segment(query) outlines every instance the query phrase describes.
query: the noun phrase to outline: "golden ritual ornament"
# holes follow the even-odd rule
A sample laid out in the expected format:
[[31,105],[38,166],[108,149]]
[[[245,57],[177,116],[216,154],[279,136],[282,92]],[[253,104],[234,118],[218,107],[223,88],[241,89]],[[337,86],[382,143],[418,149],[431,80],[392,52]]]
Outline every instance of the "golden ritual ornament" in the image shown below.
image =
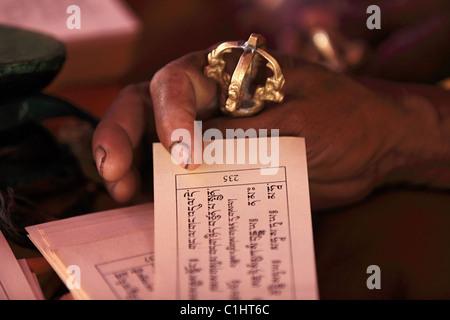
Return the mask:
[[[221,111],[226,114],[236,117],[242,117],[251,116],[261,111],[264,107],[264,101],[282,102],[284,97],[281,91],[284,84],[285,80],[278,62],[269,54],[264,50],[265,40],[261,35],[253,33],[249,38],[247,42],[224,42],[208,54],[208,64],[204,71],[206,76],[215,80],[219,85],[221,89]],[[273,75],[267,78],[264,86],[258,86],[253,95],[249,92],[251,83],[254,79],[261,61],[263,57],[267,62],[266,66],[272,71]],[[226,64],[223,58],[223,54],[231,52],[234,49],[242,49],[243,53],[240,58],[234,71],[232,76],[225,71]]]

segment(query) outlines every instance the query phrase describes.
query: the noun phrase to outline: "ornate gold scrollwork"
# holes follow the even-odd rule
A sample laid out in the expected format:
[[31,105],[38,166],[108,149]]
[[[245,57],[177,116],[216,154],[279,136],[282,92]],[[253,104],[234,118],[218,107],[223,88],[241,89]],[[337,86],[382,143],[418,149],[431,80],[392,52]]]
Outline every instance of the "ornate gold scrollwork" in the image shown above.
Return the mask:
[[[204,71],[206,76],[214,80],[219,84],[221,91],[221,109],[223,113],[238,117],[251,116],[261,111],[264,107],[264,101],[282,102],[284,97],[282,90],[285,80],[278,62],[269,54],[263,48],[266,40],[260,35],[256,34],[252,34],[246,43],[236,42],[224,42],[208,54],[208,64]],[[251,82],[253,81],[262,59],[267,61],[266,66],[272,71],[273,75],[267,78],[264,86],[258,86],[252,96],[249,91]],[[226,64],[223,55],[232,51],[234,49],[243,49],[243,53],[240,58],[234,71],[232,76],[225,71]]]

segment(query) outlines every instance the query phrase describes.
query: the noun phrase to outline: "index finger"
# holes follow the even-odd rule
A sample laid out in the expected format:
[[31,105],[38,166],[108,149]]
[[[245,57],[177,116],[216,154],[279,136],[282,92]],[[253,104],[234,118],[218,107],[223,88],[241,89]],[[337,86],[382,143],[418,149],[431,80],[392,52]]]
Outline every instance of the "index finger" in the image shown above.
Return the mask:
[[[150,84],[150,89],[154,110],[156,128],[159,139],[165,148],[170,152],[177,142],[184,142],[177,147],[183,148],[184,155],[181,166],[192,169],[198,166],[192,163],[191,159],[195,159],[194,154],[203,150],[195,150],[194,140],[195,138],[194,133],[199,132],[195,129],[195,121],[201,113],[210,113],[215,112],[216,106],[216,94],[217,88],[215,83],[203,75],[203,69],[207,63],[207,51],[199,51],[185,56],[168,64],[155,74]],[[180,139],[180,132],[185,132],[189,133],[190,139]]]

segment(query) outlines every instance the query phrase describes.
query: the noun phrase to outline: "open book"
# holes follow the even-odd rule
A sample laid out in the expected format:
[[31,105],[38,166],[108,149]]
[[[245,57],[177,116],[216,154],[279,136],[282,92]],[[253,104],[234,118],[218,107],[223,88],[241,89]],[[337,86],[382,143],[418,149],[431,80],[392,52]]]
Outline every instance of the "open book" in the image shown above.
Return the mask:
[[276,148],[271,147],[271,152],[277,152],[277,162],[251,162],[240,160],[239,145],[244,146],[247,154],[261,139],[251,138],[235,143],[232,149],[224,152],[234,152],[235,164],[223,163],[202,164],[198,169],[188,171],[173,163],[170,155],[160,143],[153,146],[155,203],[96,213],[28,227],[29,237],[49,262],[77,299],[204,299],[208,300],[239,299],[317,299],[318,296],[304,138],[280,138]]

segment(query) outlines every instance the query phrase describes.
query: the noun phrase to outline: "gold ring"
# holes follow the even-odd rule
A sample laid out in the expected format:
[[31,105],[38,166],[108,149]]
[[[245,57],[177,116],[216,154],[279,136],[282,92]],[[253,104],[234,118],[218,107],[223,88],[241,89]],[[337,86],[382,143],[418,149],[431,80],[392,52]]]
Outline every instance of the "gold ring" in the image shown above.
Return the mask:
[[[219,85],[221,89],[221,111],[226,114],[236,117],[242,117],[251,116],[261,111],[264,107],[264,101],[283,102],[284,95],[281,91],[284,84],[285,80],[278,62],[269,54],[264,50],[265,40],[260,34],[252,34],[246,43],[238,42],[224,42],[208,54],[208,63],[204,71],[206,76],[216,81]],[[266,66],[272,71],[272,76],[267,78],[264,86],[257,86],[253,96],[249,91],[251,82],[254,80],[258,68],[261,63],[261,58],[264,58],[267,62]],[[243,53],[240,58],[234,71],[232,76],[224,71],[226,64],[223,58],[223,54],[231,52],[234,49],[242,49]]]

